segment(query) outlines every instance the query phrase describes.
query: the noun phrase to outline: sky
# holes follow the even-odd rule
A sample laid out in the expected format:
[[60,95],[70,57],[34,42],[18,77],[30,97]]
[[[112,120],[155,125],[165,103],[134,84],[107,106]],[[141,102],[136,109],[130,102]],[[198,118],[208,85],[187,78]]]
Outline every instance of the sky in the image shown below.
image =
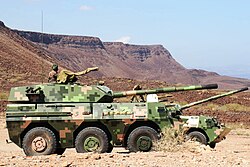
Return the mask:
[[178,62],[187,68],[196,68],[218,72],[219,74],[239,77],[250,78],[250,0],[127,0],[125,1],[97,0],[6,0],[1,2],[0,9],[0,19],[7,26],[13,29],[59,34],[71,35],[92,36],[98,37],[105,42],[119,41],[132,44],[145,45],[160,44],[164,46]]

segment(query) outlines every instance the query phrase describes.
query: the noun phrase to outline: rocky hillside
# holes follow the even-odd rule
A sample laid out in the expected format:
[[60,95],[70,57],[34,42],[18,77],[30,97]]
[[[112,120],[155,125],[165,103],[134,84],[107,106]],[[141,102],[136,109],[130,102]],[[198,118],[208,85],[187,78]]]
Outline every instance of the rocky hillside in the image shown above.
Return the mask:
[[[163,46],[159,45],[146,46],[140,45],[130,45],[121,43],[109,42],[103,42],[98,38],[93,37],[75,36],[56,35],[46,34],[31,32],[15,31],[21,36],[43,47],[46,51],[51,53],[51,57],[56,60],[61,62],[65,66],[74,71],[82,70],[90,66],[96,66],[100,67],[99,76],[112,77],[123,77],[137,79],[144,79],[163,80],[172,83],[196,83],[199,81],[193,78],[184,67],[175,61],[167,50]],[[180,76],[186,76],[184,78]]]
[[5,90],[9,88],[9,87],[18,83],[20,84],[30,82],[42,82],[43,78],[43,71],[47,73],[46,67],[52,66],[49,60],[50,58],[43,59],[47,56],[43,49],[19,36],[18,34],[14,32],[10,29],[5,26],[3,22],[0,22],[0,90]]
[[203,84],[215,82],[219,83],[221,88],[233,88],[237,87],[250,86],[250,81],[246,79],[242,79],[222,76],[218,75],[217,73],[193,69],[187,69],[177,62],[165,48],[161,45],[133,45],[116,42],[102,42],[98,37],[75,36],[44,34],[33,32],[29,32],[13,30],[5,26],[3,22],[0,22],[0,86],[4,89],[17,84],[27,84],[27,82],[46,82],[47,78],[47,74],[50,70],[51,63],[58,63],[62,68],[66,68],[73,71],[79,71],[92,66],[97,66],[100,68],[99,72],[88,74],[88,76],[101,77],[105,77],[128,78],[140,80],[159,80],[168,82],[170,84]]
[[187,69],[177,62],[175,60],[171,55],[168,50],[161,45],[135,45],[125,44],[118,42],[102,42],[99,38],[93,37],[44,34],[34,32],[14,31],[21,36],[46,50],[51,59],[58,61],[62,65],[73,71],[79,71],[91,66],[100,66],[100,71],[94,75],[96,76],[129,78],[141,80],[161,80],[173,84],[181,83],[184,84],[204,84],[214,82],[218,82],[221,88],[233,88],[246,86],[250,86],[250,81],[246,79],[234,78],[233,77],[221,76],[214,72],[210,72],[202,70],[191,69]]

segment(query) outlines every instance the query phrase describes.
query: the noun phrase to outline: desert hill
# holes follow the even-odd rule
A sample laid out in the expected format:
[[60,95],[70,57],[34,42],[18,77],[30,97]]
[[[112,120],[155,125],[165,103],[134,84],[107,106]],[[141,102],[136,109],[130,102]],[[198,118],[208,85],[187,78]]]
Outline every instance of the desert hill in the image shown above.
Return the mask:
[[194,69],[187,69],[177,62],[171,55],[168,50],[161,45],[136,45],[126,44],[119,42],[102,42],[98,37],[76,36],[45,34],[34,32],[21,31],[15,30],[15,32],[24,38],[43,48],[48,54],[51,59],[58,62],[65,67],[74,71],[79,71],[91,66],[96,66],[100,67],[100,71],[94,75],[101,77],[111,77],[128,78],[140,80],[158,80],[165,81],[171,84],[205,84],[215,82],[219,84],[222,89],[250,86],[250,81],[246,79],[237,78],[225,76],[221,76],[217,73]]
[[[43,49],[19,36],[18,34],[14,32],[10,29],[5,26],[3,22],[0,22],[0,86],[0,90],[4,90],[8,89],[13,85],[17,83],[22,84],[27,84],[27,82],[42,82],[44,77],[42,71],[46,73],[48,72],[47,68],[51,66],[49,59]],[[47,60],[45,59],[47,56]]]
[[[96,66],[100,67],[99,76],[112,77],[118,77],[138,79],[142,79],[163,80],[172,83],[198,83],[198,81],[191,76],[185,68],[175,61],[167,50],[163,46],[159,45],[144,46],[142,45],[130,45],[117,42],[103,42],[98,38],[93,37],[77,36],[54,35],[50,34],[44,34],[32,32],[15,31],[21,36],[43,47],[46,51],[50,53],[51,58],[55,59],[68,68],[74,71],[79,71],[91,66]],[[179,76],[185,76],[185,79]],[[44,42],[42,43],[42,37]]]
[[50,70],[52,63],[57,63],[62,67],[74,71],[79,71],[92,66],[98,66],[100,70],[92,74],[88,74],[88,76],[107,78],[127,78],[139,80],[159,80],[164,81],[170,84],[204,84],[218,82],[221,88],[232,88],[250,86],[250,80],[217,75],[217,73],[194,69],[187,69],[177,62],[171,55],[168,50],[161,45],[137,45],[125,44],[118,42],[102,42],[98,37],[77,36],[59,35],[13,30],[5,26],[3,22],[0,22],[0,80],[1,90],[5,90],[14,85],[27,84],[27,82],[47,82],[47,75]]

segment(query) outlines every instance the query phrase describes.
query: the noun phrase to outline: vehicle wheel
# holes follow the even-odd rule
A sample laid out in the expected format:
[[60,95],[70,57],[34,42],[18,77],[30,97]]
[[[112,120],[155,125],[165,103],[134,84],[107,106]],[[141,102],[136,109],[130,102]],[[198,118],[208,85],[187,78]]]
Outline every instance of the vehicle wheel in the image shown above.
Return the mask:
[[207,140],[206,136],[202,133],[197,131],[194,131],[188,134],[188,139],[192,139],[190,140],[195,141],[202,143],[201,144],[207,145]]
[[108,138],[105,132],[99,128],[95,127],[89,127],[84,129],[77,135],[77,136],[75,140],[75,147],[77,152],[79,153],[90,152],[94,152],[103,153],[108,151],[109,144],[108,139]]
[[153,141],[159,139],[159,134],[153,128],[145,126],[142,126],[135,129],[129,134],[127,143],[127,147],[130,152],[134,152],[141,151],[145,152],[150,151],[152,147]]
[[109,141],[107,153],[111,153],[113,149],[113,146]]
[[24,151],[27,156],[42,155],[47,155],[55,153],[57,143],[55,135],[50,129],[43,127],[36,127],[27,132],[24,137],[23,140],[22,144],[23,148]]
[[65,152],[66,148],[57,148],[55,153],[59,155],[61,155]]

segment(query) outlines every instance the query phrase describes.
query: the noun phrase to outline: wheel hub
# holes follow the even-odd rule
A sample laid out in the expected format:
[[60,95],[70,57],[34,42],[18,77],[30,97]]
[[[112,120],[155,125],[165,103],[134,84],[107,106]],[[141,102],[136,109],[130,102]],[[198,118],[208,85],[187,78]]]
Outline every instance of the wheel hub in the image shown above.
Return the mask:
[[97,150],[100,145],[99,140],[95,137],[88,137],[84,142],[84,149],[89,152],[92,152]]
[[137,145],[139,149],[139,150],[143,151],[147,151],[150,150],[150,149],[152,145],[152,141],[150,137],[146,136],[141,136],[137,141]]
[[44,151],[47,147],[47,144],[45,139],[41,137],[36,137],[32,142],[32,149],[36,151],[36,152],[40,152]]
[[201,144],[201,139],[200,139],[197,137],[192,137],[191,140],[196,142],[200,142]]

